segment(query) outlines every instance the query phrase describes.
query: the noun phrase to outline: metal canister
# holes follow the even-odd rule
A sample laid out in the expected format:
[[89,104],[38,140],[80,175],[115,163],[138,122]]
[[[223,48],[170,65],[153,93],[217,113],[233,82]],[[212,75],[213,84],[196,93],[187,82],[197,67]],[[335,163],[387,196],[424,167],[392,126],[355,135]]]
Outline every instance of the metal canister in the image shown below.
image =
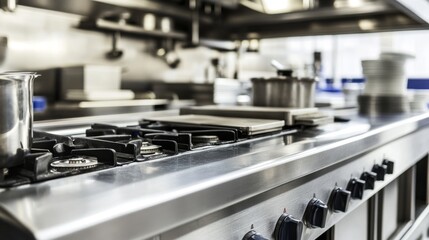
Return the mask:
[[0,169],[15,166],[23,163],[23,153],[30,151],[32,140],[32,130],[33,116],[32,101],[33,81],[37,74],[28,72],[9,72],[0,74],[0,160]]

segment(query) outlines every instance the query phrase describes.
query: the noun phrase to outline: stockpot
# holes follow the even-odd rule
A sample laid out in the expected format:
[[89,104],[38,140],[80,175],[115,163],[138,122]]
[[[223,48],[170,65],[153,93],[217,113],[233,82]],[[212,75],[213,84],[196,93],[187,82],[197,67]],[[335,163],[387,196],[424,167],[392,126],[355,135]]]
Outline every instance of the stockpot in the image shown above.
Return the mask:
[[32,72],[7,72],[5,73],[0,73],[0,157],[0,168],[6,168],[22,164],[24,154],[30,151],[32,140],[33,108],[32,103],[33,85],[33,81],[38,75]]

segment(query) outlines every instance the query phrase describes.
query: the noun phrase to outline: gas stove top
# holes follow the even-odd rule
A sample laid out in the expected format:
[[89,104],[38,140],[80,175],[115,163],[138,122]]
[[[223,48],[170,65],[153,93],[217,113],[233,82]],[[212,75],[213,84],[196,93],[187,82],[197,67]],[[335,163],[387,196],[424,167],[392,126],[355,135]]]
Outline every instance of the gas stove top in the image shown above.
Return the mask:
[[[240,135],[238,129],[235,141],[215,145],[215,138],[203,136],[206,145],[199,146],[199,137],[193,140],[190,151],[177,146],[177,152],[160,156],[159,152],[143,154],[141,147],[144,142],[160,146],[159,151],[164,154],[162,146],[153,142],[156,138],[140,137],[137,130],[134,134],[121,133],[121,129],[140,128],[163,131],[174,134],[201,129],[196,124],[189,128],[151,128],[138,125],[138,118],[154,126],[169,125],[164,122],[146,121],[161,116],[172,121],[178,116],[177,112],[142,113],[138,116],[132,115],[93,119],[70,119],[63,121],[36,123],[36,129],[47,131],[53,136],[42,137],[35,133],[35,140],[47,140],[63,134],[66,139],[59,140],[54,146],[71,138],[73,145],[83,145],[81,141],[119,135],[127,135],[132,137],[116,142],[132,144],[126,141],[141,140],[140,154],[132,161],[123,157],[129,153],[119,154],[116,150],[116,166],[104,165],[96,157],[76,155],[72,157],[84,157],[92,160],[96,159],[98,164],[107,168],[99,171],[95,168],[79,168],[71,170],[74,176],[0,190],[0,229],[8,235],[29,233],[36,239],[87,239],[95,237],[109,239],[147,239],[159,236],[164,239],[186,239],[187,233],[181,231],[188,227],[209,220],[207,227],[218,226],[222,231],[210,231],[215,234],[223,231],[222,239],[240,239],[249,229],[251,223],[255,223],[255,230],[265,236],[272,235],[273,225],[285,206],[289,213],[300,218],[308,201],[315,193],[318,199],[327,200],[331,189],[336,185],[346,187],[350,176],[360,176],[363,169],[369,169],[386,153],[395,160],[395,174],[401,173],[400,164],[409,164],[408,160],[427,152],[426,146],[421,144],[404,144],[403,140],[411,138],[421,141],[428,135],[429,114],[411,115],[377,120],[351,116],[349,122],[338,122],[316,127],[292,128],[293,133],[287,129],[253,136]],[[247,207],[250,200],[258,200],[250,207],[259,206],[260,200],[266,201],[266,196],[276,201],[276,205],[269,204],[269,208],[259,212],[253,212],[249,222]],[[330,183],[311,180],[327,173],[331,169],[336,169],[328,176]],[[273,192],[281,194],[285,192],[284,184],[291,184],[286,197],[279,199]],[[53,156],[47,164],[48,171],[53,171],[55,166],[50,166],[56,156],[53,151],[45,152]],[[224,213],[231,213],[235,225],[228,221],[223,224]],[[303,181],[310,181],[316,187],[303,190]],[[403,147],[414,146],[419,147],[419,151],[403,151]],[[70,163],[90,164],[94,162],[72,159]],[[320,232],[306,229],[305,234],[315,236]],[[349,169],[342,175],[336,170],[337,166]],[[349,206],[349,211],[362,202],[356,201]],[[343,217],[343,215],[329,216],[329,221]],[[400,153],[391,155],[386,149],[393,149]],[[90,142],[87,147],[97,148],[97,144]],[[91,127],[91,122],[102,122],[110,124],[95,124]],[[198,238],[205,236],[197,228]],[[176,236],[178,232],[186,235],[182,238]],[[385,184],[393,178],[389,175],[388,180],[378,185]],[[402,153],[413,154],[409,158]],[[213,234],[205,239],[214,239]],[[240,221],[236,222],[236,216],[240,216]],[[245,205],[246,211],[239,210]],[[239,209],[236,214],[232,209]],[[371,155],[361,155],[367,152]]]
[[[147,161],[164,158],[199,149],[203,150],[233,143],[246,141],[248,139],[271,134],[289,134],[297,131],[292,129],[282,130],[284,122],[275,120],[247,119],[242,120],[231,118],[215,118],[212,124],[205,124],[192,122],[192,115],[185,115],[187,121],[174,121],[172,117],[157,119],[148,118],[140,121],[136,125],[120,126],[109,124],[93,123],[84,133],[71,136],[55,134],[42,131],[34,131],[34,135],[31,152],[24,155],[21,160],[22,164],[12,168],[4,169],[4,179],[0,181],[0,188],[10,187],[62,177],[106,169],[137,162]],[[229,119],[229,122],[221,122]],[[216,124],[217,119],[220,123]]]

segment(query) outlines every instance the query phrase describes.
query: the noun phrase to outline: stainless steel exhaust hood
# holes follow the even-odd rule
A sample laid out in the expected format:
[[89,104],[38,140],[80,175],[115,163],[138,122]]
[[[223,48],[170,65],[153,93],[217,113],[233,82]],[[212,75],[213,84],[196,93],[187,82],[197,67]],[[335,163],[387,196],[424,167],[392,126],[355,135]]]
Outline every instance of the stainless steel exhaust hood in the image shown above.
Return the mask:
[[229,10],[224,12],[223,29],[208,32],[208,36],[229,39],[244,39],[312,35],[358,33],[386,31],[428,29],[429,15],[429,2],[425,0],[306,0],[240,0],[241,6],[233,11]]
[[427,0],[390,0],[391,3],[413,18],[420,22],[429,23],[429,1]]

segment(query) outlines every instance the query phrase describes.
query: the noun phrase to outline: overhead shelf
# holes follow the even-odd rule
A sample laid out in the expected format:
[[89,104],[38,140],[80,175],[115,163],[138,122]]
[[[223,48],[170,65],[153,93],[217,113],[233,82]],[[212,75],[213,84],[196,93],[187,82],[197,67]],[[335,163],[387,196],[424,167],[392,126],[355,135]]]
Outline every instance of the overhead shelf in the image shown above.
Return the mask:
[[114,22],[102,19],[88,19],[80,22],[78,27],[82,29],[104,31],[111,32],[115,32],[119,31],[119,32],[133,35],[143,37],[167,38],[179,40],[185,40],[187,37],[186,33],[182,32],[174,31],[165,32],[160,30],[147,30],[141,27],[127,24],[121,24]]

